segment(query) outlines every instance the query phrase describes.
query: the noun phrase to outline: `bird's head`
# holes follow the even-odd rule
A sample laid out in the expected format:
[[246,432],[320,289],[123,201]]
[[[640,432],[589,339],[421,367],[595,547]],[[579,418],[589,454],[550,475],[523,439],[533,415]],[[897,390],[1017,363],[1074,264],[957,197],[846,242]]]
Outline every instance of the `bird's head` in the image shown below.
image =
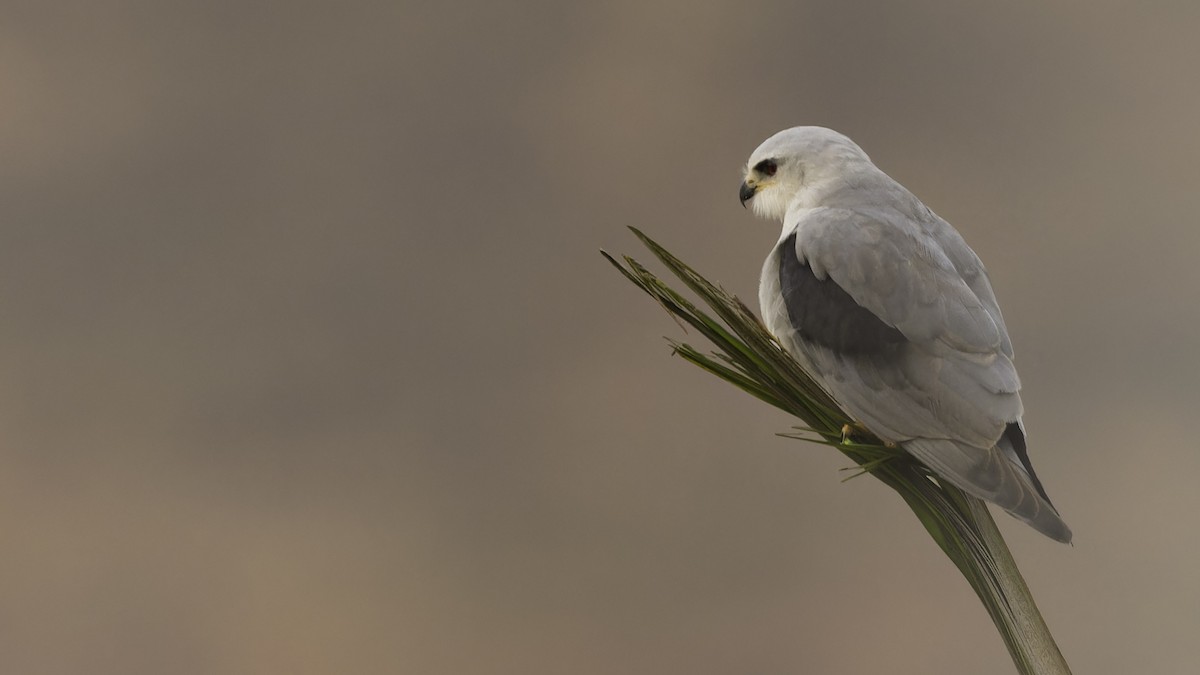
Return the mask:
[[810,187],[845,175],[858,169],[864,165],[873,167],[868,156],[846,136],[824,127],[802,126],[782,131],[764,141],[752,154],[744,171],[744,178],[739,191],[739,198],[744,207],[750,201],[756,214],[762,217],[782,220],[793,202]]

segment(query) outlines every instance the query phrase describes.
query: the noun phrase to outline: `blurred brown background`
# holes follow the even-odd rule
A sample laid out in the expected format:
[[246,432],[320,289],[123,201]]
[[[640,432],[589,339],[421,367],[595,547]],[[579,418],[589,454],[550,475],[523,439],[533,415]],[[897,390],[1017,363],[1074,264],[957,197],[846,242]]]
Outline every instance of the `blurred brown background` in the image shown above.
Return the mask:
[[637,224],[710,276],[753,301],[761,262],[779,231],[740,208],[735,195],[743,160],[765,136],[798,123],[839,128],[960,230],[988,264],[1017,346],[1035,466],[1076,533],[1075,547],[1057,545],[1000,513],[998,518],[1066,655],[1078,673],[1193,672],[1200,612],[1197,392],[1200,106],[1200,5],[1188,2],[836,2],[599,3],[5,2],[0,15],[0,670],[10,673],[1012,673],[1012,666],[982,607],[899,500],[870,478],[839,483],[846,461],[829,450],[775,437],[793,422],[671,356],[661,337],[681,330],[601,261],[598,248],[646,257],[623,227]]

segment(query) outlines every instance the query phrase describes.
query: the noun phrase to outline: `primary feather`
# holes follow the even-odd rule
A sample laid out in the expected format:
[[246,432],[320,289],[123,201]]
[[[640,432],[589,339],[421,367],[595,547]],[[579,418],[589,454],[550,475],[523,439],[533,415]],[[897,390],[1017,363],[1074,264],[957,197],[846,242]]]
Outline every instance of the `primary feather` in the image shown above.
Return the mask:
[[898,444],[944,479],[971,494],[993,502],[1055,540],[1069,542],[1072,534],[1046,496],[1026,453],[1019,380],[1006,327],[982,263],[956,231],[872,163],[865,153],[845,136],[821,127],[796,127],[770,138],[752,154],[742,195],[750,194],[756,213],[784,220],[780,240],[766,260],[759,289],[764,321],[780,342],[850,414],[883,440]]

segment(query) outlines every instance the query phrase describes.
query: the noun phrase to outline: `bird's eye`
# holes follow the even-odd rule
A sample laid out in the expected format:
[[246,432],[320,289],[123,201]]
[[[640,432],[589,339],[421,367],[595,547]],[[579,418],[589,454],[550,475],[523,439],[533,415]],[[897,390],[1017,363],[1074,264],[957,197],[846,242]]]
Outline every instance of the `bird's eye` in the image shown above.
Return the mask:
[[769,177],[774,176],[778,168],[776,161],[770,159],[762,161],[755,165],[754,171],[762,175]]

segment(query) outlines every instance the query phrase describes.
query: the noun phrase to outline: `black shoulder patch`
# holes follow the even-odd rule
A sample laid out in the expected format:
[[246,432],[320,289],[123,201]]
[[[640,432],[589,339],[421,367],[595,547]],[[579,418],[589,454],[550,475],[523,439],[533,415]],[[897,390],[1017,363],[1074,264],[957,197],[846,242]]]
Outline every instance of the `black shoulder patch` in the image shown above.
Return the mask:
[[898,329],[885,323],[869,310],[859,304],[831,278],[818,279],[807,264],[801,263],[796,254],[795,233],[779,247],[779,280],[790,320],[802,338],[840,354],[851,355],[865,355],[878,353],[907,341]]

